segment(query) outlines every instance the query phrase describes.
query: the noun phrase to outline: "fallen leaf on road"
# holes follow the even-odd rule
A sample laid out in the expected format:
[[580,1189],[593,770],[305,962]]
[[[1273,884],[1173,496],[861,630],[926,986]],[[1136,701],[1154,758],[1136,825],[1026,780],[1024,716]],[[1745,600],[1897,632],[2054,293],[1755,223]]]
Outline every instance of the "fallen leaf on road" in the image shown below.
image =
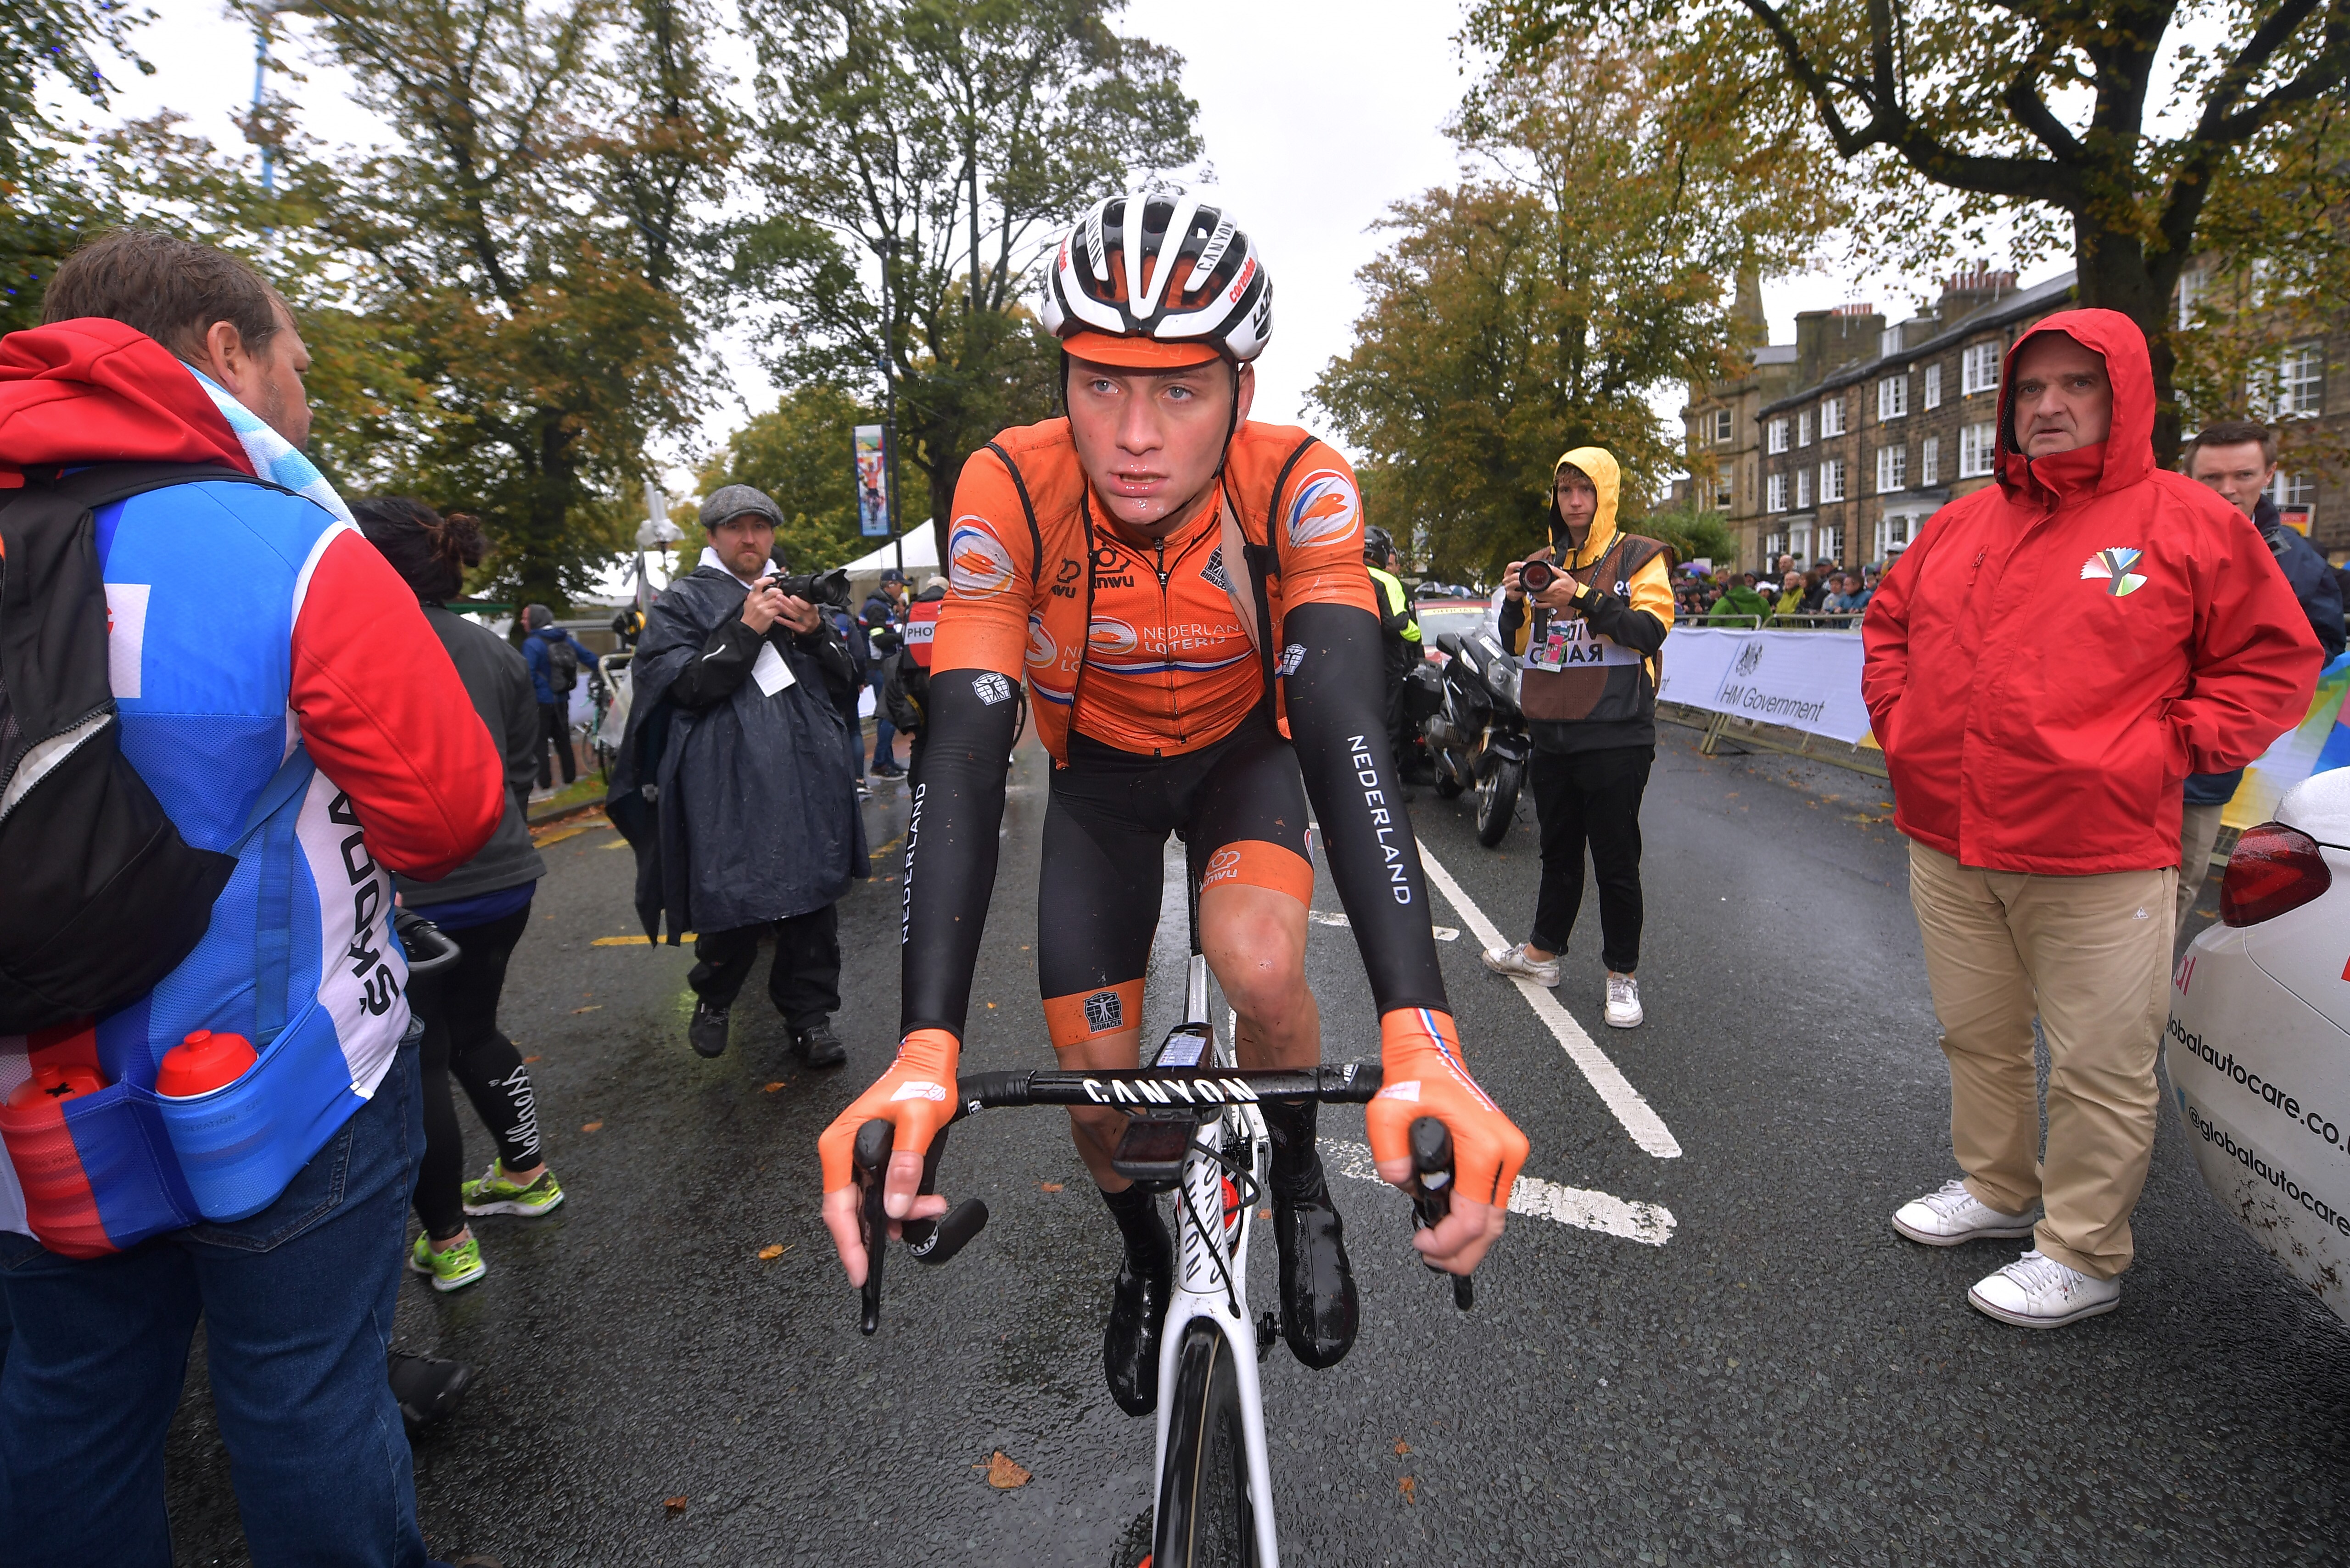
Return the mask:
[[1056,1193],[1065,1190],[1064,1184],[1053,1182],[1041,1182],[1039,1185],[1040,1190],[1048,1193]]
[[770,1082],[764,1085],[764,1092],[772,1094],[785,1086],[783,1081]]
[[1406,1455],[1412,1451],[1409,1444],[1401,1439],[1398,1439],[1394,1446],[1393,1451],[1399,1457]]
[[[985,1465],[987,1484],[999,1490],[1014,1489],[1028,1483],[1032,1478],[1032,1473],[998,1449]],[[976,1464],[971,1468],[982,1468]]]
[[1273,1212],[1268,1209],[1260,1209],[1257,1212],[1256,1218],[1260,1220],[1270,1220]]
[[593,1133],[598,1131],[604,1125],[601,1120],[584,1123],[581,1129],[584,1133]]
[[543,1058],[539,1055],[534,1054],[523,1058],[523,1061],[526,1064],[538,1062]]
[[600,1010],[603,1004],[592,1004],[571,1010],[574,1016]]
[[781,1244],[770,1244],[759,1250],[757,1256],[763,1261],[772,1261],[781,1256],[786,1249]]
[[667,1511],[672,1515],[683,1513],[687,1506],[689,1499],[682,1494],[664,1499],[662,1505]]
[[1416,1503],[1416,1481],[1412,1476],[1405,1476],[1399,1479],[1399,1489],[1403,1501],[1408,1503]]

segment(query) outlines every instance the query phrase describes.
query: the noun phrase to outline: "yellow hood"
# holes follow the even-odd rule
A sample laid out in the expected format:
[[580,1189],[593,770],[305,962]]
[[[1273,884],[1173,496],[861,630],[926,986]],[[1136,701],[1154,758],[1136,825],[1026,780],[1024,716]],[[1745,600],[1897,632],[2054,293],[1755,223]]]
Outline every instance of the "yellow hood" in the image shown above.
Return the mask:
[[1617,515],[1620,487],[1620,470],[1616,459],[1604,448],[1585,445],[1564,452],[1555,464],[1551,479],[1550,506],[1555,549],[1559,546],[1561,530],[1556,508],[1555,494],[1558,471],[1572,464],[1591,480],[1597,493],[1596,510],[1583,548],[1564,561],[1568,566],[1580,567],[1596,560],[1612,542],[1617,531]]

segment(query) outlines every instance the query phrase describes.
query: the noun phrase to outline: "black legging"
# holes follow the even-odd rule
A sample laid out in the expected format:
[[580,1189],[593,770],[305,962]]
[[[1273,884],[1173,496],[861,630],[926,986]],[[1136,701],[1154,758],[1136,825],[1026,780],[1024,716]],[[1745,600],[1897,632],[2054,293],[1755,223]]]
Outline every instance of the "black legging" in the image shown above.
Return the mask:
[[496,1027],[496,1011],[510,954],[528,926],[529,906],[496,920],[448,932],[461,949],[461,958],[417,1001],[426,1026],[421,1041],[422,1105],[426,1140],[413,1205],[428,1233],[437,1241],[453,1236],[466,1225],[460,1189],[465,1173],[464,1145],[449,1084],[453,1073],[496,1143],[499,1158],[509,1169],[529,1168],[541,1159],[533,1087],[516,1048]]

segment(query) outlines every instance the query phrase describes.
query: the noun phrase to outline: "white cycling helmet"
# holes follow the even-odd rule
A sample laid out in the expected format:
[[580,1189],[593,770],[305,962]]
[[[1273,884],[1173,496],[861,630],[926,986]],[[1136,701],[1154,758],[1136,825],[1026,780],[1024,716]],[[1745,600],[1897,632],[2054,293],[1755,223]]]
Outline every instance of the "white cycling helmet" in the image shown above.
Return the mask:
[[1222,211],[1193,195],[1173,196],[1131,192],[1100,201],[1061,239],[1043,287],[1040,318],[1074,357],[1101,363],[1164,369],[1223,358],[1241,364],[1255,358],[1271,337],[1271,282],[1253,244]]

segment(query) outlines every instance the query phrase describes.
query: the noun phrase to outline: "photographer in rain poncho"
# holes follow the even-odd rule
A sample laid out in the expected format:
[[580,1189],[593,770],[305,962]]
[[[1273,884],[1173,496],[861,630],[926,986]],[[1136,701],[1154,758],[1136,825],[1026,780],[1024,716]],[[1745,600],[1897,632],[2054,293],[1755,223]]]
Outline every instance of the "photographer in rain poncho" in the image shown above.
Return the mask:
[[665,915],[672,945],[688,929],[699,934],[690,982],[699,998],[688,1033],[694,1050],[708,1058],[724,1052],[733,1001],[750,976],[762,933],[772,929],[776,944],[768,992],[790,1030],[795,1051],[808,1066],[839,1066],[847,1058],[829,1020],[839,1004],[836,900],[868,872],[866,839],[855,794],[850,737],[838,701],[856,686],[851,657],[814,604],[781,591],[771,557],[781,509],[757,488],[733,483],[704,502],[700,517],[709,542],[695,570],[674,582],[650,609],[632,666],[634,701],[611,783],[609,815],[638,852],[638,910],[656,940]]

